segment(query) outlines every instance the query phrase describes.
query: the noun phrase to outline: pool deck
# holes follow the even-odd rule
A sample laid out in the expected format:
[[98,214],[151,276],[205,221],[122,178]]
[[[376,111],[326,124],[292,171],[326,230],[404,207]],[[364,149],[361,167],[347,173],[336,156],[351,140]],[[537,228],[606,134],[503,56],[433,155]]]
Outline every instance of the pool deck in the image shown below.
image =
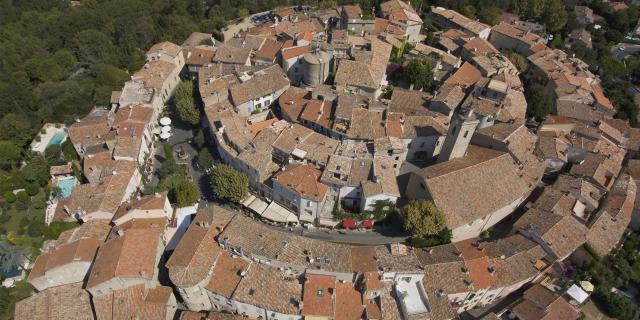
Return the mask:
[[37,142],[34,138],[30,146],[31,150],[36,152],[43,153],[56,133],[61,133],[67,134],[66,130],[66,126],[62,125],[60,128],[56,128],[55,125],[56,124],[48,123],[41,128],[46,130],[44,134],[38,133],[41,138],[41,142]]

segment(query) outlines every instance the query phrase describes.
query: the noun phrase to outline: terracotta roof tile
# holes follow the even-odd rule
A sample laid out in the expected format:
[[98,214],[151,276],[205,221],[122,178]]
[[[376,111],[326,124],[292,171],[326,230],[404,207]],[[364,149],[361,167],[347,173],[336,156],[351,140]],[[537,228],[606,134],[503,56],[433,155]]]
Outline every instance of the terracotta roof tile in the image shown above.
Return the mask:
[[304,303],[301,314],[307,317],[320,316],[333,317],[335,312],[334,305],[334,296],[336,288],[336,277],[328,275],[319,275],[306,273],[303,288],[303,296],[302,296]]
[[93,316],[90,296],[88,292],[82,289],[82,283],[74,283],[50,288],[35,294],[23,300],[16,302],[15,309],[14,319],[19,320],[40,320],[71,319],[85,320],[93,319]]
[[153,229],[131,229],[126,231],[123,236],[111,240],[103,244],[98,251],[92,270],[87,283],[87,288],[91,288],[100,284],[113,278],[140,278],[150,280],[155,276],[157,247],[160,240],[160,236],[158,231]]

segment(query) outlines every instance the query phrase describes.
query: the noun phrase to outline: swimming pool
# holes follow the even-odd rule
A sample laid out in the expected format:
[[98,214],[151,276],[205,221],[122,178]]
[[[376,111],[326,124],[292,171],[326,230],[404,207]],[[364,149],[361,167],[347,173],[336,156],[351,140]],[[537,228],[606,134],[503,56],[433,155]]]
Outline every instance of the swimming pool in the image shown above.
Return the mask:
[[58,199],[63,199],[69,197],[71,193],[72,189],[77,183],[77,181],[75,177],[69,177],[67,178],[58,179],[57,182],[57,186],[61,189],[61,193],[58,197]]
[[5,278],[10,278],[19,276],[22,272],[21,271],[18,267],[15,267],[7,272],[3,271],[5,270],[0,270],[0,274]]
[[58,145],[62,143],[66,138],[67,137],[67,133],[63,132],[56,132],[50,140],[48,144],[49,145]]

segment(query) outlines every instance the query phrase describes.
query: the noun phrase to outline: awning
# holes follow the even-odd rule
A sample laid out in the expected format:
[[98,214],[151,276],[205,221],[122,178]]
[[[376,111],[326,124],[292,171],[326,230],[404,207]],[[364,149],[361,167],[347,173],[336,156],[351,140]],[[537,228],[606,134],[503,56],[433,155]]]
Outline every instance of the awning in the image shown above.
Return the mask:
[[293,222],[298,223],[297,217],[291,212],[287,209],[281,206],[275,202],[272,202],[260,215],[264,218],[275,222],[286,223]]
[[364,220],[362,224],[365,229],[371,229],[373,227],[374,223],[372,220]]
[[339,220],[327,219],[323,218],[319,218],[319,222],[320,226],[325,227],[336,227],[340,222]]
[[266,202],[258,198],[255,198],[247,207],[253,211],[259,214],[261,214],[267,209],[268,205]]
[[168,117],[164,117],[162,118],[161,118],[159,122],[160,122],[161,125],[166,126],[171,124],[171,119]]
[[581,304],[588,299],[589,295],[589,294],[575,284],[573,284],[567,291],[567,293],[571,298],[575,300],[579,303]]
[[588,292],[592,292],[594,291],[594,287],[592,283],[588,281],[581,281],[580,284],[581,288]]
[[345,228],[351,229],[355,229],[356,227],[356,222],[357,221],[353,220],[346,219],[342,221],[342,226]]

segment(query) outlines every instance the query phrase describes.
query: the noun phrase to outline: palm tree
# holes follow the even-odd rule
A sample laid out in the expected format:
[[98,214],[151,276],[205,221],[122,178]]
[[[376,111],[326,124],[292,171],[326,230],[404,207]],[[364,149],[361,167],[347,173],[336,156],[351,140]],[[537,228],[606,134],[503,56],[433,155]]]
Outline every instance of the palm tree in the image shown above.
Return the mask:
[[9,242],[5,240],[0,240],[0,269],[5,272],[9,272],[14,269],[18,267],[23,268],[23,264],[26,257],[26,249],[23,247],[14,245]]

